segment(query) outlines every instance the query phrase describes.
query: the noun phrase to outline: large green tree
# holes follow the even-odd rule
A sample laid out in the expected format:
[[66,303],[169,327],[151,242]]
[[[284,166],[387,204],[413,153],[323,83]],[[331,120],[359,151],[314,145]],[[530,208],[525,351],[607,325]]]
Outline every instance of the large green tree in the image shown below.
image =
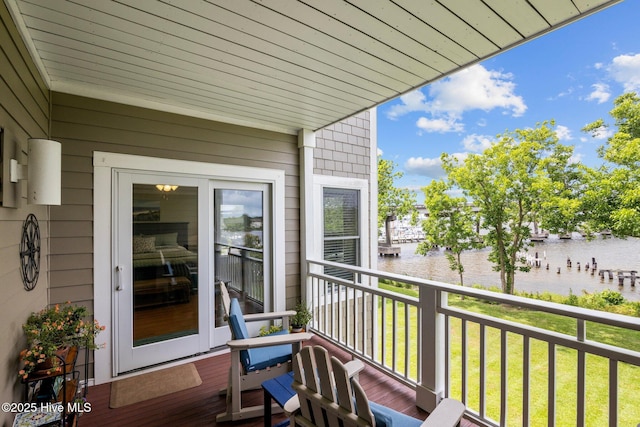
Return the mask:
[[[614,100],[614,107],[609,113],[615,121],[616,131],[598,151],[599,156],[607,162],[599,169],[589,171],[587,185],[583,195],[583,206],[588,215],[588,222],[594,230],[611,230],[614,235],[622,237],[629,236],[640,237],[640,97],[635,93],[626,93]],[[586,126],[583,130],[596,134],[610,127],[601,119]]]
[[456,271],[460,278],[460,284],[464,286],[462,254],[465,250],[482,247],[476,228],[478,219],[472,208],[464,197],[454,197],[449,193],[451,189],[447,182],[440,180],[435,180],[422,189],[425,196],[425,206],[428,212],[428,217],[422,221],[422,227],[425,233],[425,240],[418,245],[416,253],[425,255],[434,247],[447,247],[445,254],[449,262],[451,270]]
[[416,198],[414,193],[405,188],[399,188],[395,186],[395,180],[403,176],[402,172],[396,171],[394,162],[378,157],[378,227],[385,226],[386,236],[386,245],[391,246],[390,222],[399,216],[411,215],[414,224],[417,218],[417,212],[415,209]]
[[[521,129],[501,135],[493,145],[480,154],[470,154],[463,161],[447,153],[442,156],[443,163],[450,185],[461,189],[464,195],[477,209],[482,221],[482,227],[488,231],[484,238],[486,244],[492,248],[488,258],[499,273],[503,292],[511,294],[515,289],[515,272],[529,270],[520,254],[530,244],[531,224],[538,221],[552,231],[572,232],[576,224],[570,219],[580,213],[580,204],[574,202],[581,181],[577,166],[570,161],[574,148],[560,144],[552,122],[545,122],[532,129]],[[552,209],[557,206],[562,209]],[[568,175],[573,179],[567,180]]]

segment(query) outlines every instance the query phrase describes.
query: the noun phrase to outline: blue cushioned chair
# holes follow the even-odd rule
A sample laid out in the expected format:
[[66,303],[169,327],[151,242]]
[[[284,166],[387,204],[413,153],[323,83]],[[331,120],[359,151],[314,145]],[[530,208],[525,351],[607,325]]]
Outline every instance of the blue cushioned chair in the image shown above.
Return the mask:
[[319,346],[307,346],[293,357],[294,378],[292,386],[298,395],[297,409],[291,416],[292,425],[315,426],[325,426],[362,427],[366,426],[387,427],[399,426],[404,427],[452,427],[458,425],[466,409],[460,401],[444,398],[425,421],[413,418],[381,405],[369,402],[356,377],[352,377],[347,366],[334,357],[329,357],[327,350]]
[[[261,383],[268,379],[273,378],[291,371],[291,365],[292,355],[299,350],[302,341],[310,339],[312,334],[306,333],[288,334],[289,318],[295,311],[250,314],[244,315],[241,310],[239,302],[236,298],[230,298],[225,283],[220,283],[220,290],[227,320],[231,331],[232,340],[226,343],[231,350],[231,365],[227,387],[223,392],[227,394],[227,409],[225,413],[218,414],[216,418],[218,422],[238,420],[263,416],[264,406],[242,407],[241,391],[260,388]],[[283,328],[282,332],[261,337],[250,337],[246,322],[281,320]],[[275,406],[273,412],[281,411],[281,407]]]

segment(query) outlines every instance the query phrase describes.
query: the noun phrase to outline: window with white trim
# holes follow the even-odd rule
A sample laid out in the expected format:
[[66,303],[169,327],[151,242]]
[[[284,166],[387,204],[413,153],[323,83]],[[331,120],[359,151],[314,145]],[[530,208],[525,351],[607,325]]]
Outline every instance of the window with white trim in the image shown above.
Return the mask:
[[[360,190],[340,188],[324,187],[322,196],[323,202],[323,258],[328,261],[347,264],[357,266],[361,265],[361,251],[360,198]],[[349,280],[353,279],[353,274],[337,268],[326,267],[324,273]]]

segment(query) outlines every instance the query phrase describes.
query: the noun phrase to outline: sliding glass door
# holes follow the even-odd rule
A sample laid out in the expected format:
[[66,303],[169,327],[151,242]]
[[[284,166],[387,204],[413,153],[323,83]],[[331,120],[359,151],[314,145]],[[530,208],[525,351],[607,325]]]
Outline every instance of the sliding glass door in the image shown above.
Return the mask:
[[[174,175],[128,170],[115,173],[116,190],[114,197],[115,212],[113,245],[116,262],[113,288],[116,367],[115,372],[119,374],[208,351],[212,348],[224,345],[230,337],[219,292],[219,284],[224,281],[232,297],[237,298],[246,314],[272,310],[273,286],[270,184],[217,181],[208,177]],[[252,333],[258,333],[259,325],[252,325]]]

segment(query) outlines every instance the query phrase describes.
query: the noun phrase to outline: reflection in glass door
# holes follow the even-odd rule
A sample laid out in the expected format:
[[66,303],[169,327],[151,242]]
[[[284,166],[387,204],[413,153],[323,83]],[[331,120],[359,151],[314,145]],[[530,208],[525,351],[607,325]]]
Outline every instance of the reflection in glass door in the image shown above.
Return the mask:
[[198,333],[198,188],[165,184],[133,184],[132,224],[133,320],[133,346],[138,346]]
[[[266,185],[246,185],[231,188],[214,188],[214,210],[215,214],[214,225],[215,254],[214,271],[216,283],[223,282],[227,285],[231,296],[239,299],[244,314],[261,313],[270,309],[271,284],[269,263],[270,255],[268,206],[266,208],[268,189]],[[223,310],[217,309],[215,327],[226,327],[226,323],[223,319]],[[216,307],[221,308],[220,292],[216,292]]]

